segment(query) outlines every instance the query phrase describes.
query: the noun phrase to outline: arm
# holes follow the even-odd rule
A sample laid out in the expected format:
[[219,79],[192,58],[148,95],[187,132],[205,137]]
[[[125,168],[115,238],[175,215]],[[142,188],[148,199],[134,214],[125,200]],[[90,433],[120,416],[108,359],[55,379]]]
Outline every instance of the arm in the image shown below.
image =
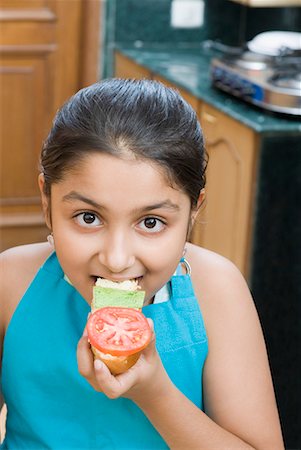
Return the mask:
[[196,290],[201,300],[201,306],[205,320],[209,343],[209,352],[204,371],[204,397],[206,414],[216,423],[249,443],[256,449],[283,449],[283,441],[265,344],[257,313],[249,290],[245,281],[235,266],[227,260],[210,252],[205,252],[206,265],[199,263],[202,267],[202,278],[195,281]]
[[[3,315],[4,307],[4,300],[3,283],[1,283],[0,302],[0,311],[2,311],[2,314],[0,314],[0,373],[1,375],[2,361],[2,353],[4,334],[4,313]],[[0,279],[4,281],[4,262],[1,254],[0,256]],[[2,417],[1,413],[4,402],[3,396],[1,390],[1,384],[0,386],[0,418]],[[0,421],[0,442],[1,444],[3,438],[2,433],[2,427],[1,418]]]
[[[47,256],[49,252],[47,244],[35,244],[16,247],[5,251],[0,254],[0,343],[0,372],[1,374],[3,343],[5,331],[16,308],[20,299],[21,299],[35,274],[38,269]],[[0,414],[4,401],[1,391],[0,390]],[[1,419],[5,417],[3,409]],[[0,441],[1,443],[1,425],[0,427]],[[5,427],[2,427],[3,432]]]
[[195,281],[196,289],[202,299],[201,307],[204,314],[209,343],[209,353],[204,369],[204,396],[206,415],[197,409],[180,393],[170,388],[162,400],[139,404],[171,448],[197,448],[242,449],[253,448],[259,450],[275,450],[284,448],[273,388],[263,336],[256,311],[249,291],[241,275],[233,265],[224,259],[210,255],[214,260],[208,270],[202,270],[202,277]]
[[4,410],[3,409],[3,402],[0,408],[0,444],[1,444],[4,438],[5,432],[5,424],[6,414]]
[[[1,443],[3,438],[2,433],[2,408],[4,404],[3,395],[2,397],[1,389],[0,391],[0,443]],[[1,364],[0,366],[0,371],[1,369]]]
[[132,399],[144,412],[171,449],[231,449],[283,450],[283,445],[273,390],[264,343],[257,315],[249,292],[240,274],[230,263],[223,261],[213,265],[214,269],[212,273],[203,271],[201,287],[196,286],[199,297],[204,299],[202,304],[209,341],[209,352],[204,371],[204,394],[206,414],[201,411],[184,396],[171,382],[163,367],[153,342],[134,367],[121,376],[113,377],[104,365],[99,364],[94,370],[86,336],[80,341],[78,350],[79,368],[81,372],[97,390],[101,390],[112,399],[122,395]]

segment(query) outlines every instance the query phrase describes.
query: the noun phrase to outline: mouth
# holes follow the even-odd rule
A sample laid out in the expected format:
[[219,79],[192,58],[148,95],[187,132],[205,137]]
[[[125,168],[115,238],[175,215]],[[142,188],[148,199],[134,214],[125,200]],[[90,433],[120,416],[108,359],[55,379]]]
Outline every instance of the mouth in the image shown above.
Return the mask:
[[108,278],[97,276],[94,275],[92,276],[91,277],[95,286],[98,279],[105,280],[115,283],[122,283],[126,281],[135,282],[139,287],[143,276],[136,277],[120,278],[112,278],[114,277]]

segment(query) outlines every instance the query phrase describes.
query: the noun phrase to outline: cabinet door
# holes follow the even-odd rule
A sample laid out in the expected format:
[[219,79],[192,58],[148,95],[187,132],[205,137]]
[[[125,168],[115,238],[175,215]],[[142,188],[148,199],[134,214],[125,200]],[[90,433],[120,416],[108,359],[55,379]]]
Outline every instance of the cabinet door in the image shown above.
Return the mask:
[[151,72],[147,69],[136,63],[130,59],[118,52],[115,52],[115,56],[114,63],[115,63],[114,76],[120,78],[132,78],[139,79],[146,78],[151,79]]
[[228,258],[234,262],[246,277],[248,273],[248,266],[252,219],[252,209],[255,186],[254,182],[258,147],[258,137],[252,130],[208,105],[204,104],[201,109],[201,123],[204,131],[206,147],[209,155],[209,160],[207,172],[206,195],[205,201],[197,220],[193,233],[193,241]]
[[[16,245],[43,240],[47,233],[41,211],[37,181],[39,152],[54,115],[60,105],[86,82],[87,74],[81,68],[81,63],[87,60],[84,43],[88,36],[95,32],[92,26],[83,34],[83,22],[87,21],[87,12],[83,15],[81,0],[0,0],[0,115],[1,137],[0,234],[0,250]],[[86,0],[86,6],[90,6],[90,1]]]

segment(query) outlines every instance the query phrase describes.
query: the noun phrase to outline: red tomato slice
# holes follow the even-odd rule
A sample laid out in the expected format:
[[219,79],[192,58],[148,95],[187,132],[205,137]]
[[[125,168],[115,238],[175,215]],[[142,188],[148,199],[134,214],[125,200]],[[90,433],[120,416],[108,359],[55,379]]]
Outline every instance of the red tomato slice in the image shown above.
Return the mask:
[[130,308],[116,307],[105,307],[95,311],[88,319],[87,326],[88,337],[92,346],[104,353],[108,353],[114,356],[128,356],[144,349],[150,343],[152,332],[145,316],[138,310]]

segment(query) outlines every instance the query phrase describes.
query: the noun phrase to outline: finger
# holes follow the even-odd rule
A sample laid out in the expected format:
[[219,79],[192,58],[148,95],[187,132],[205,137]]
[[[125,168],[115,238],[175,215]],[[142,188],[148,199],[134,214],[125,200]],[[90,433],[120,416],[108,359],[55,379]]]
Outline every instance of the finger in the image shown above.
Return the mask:
[[153,362],[155,356],[158,356],[156,348],[156,339],[154,331],[154,325],[152,319],[147,319],[152,330],[152,336],[151,340],[146,348],[142,352],[137,362],[129,369],[125,372],[115,377],[119,384],[118,390],[123,393],[127,392],[128,390],[136,384],[139,379],[141,375],[141,370],[144,371],[146,370],[145,361],[149,363]]
[[133,366],[123,373],[119,375],[115,376],[118,383],[120,392],[124,394],[130,390],[138,381],[139,380],[141,367],[140,368],[141,362],[140,363],[141,354],[140,357],[134,366]]
[[88,340],[87,333],[86,334],[85,330],[83,335],[79,341],[77,347],[77,355],[78,369],[81,375],[85,377],[86,378],[90,378],[93,374],[93,355],[92,353],[90,344]]
[[148,323],[150,327],[152,334],[151,341],[149,342],[151,342],[155,340],[155,336],[154,323],[152,319],[148,318],[147,319]]
[[117,376],[113,376],[107,366],[99,359],[95,359],[94,363],[94,367],[95,377],[97,384],[101,387],[101,391],[108,397],[111,399],[115,399],[121,396],[125,392],[125,388],[120,382]]
[[143,351],[141,356],[142,356],[147,360],[148,360],[153,357],[156,352],[157,352],[156,347],[156,341],[155,336],[154,334],[150,342],[146,348]]
[[151,318],[147,318],[147,321],[150,327],[152,332],[154,332],[154,323],[152,319]]
[[94,365],[94,356],[91,350],[91,347],[85,332],[78,344],[77,351],[77,356],[78,368],[79,372],[89,383],[95,390],[101,392],[101,388],[98,383],[95,376]]
[[152,319],[148,318],[147,319],[149,324],[152,331],[152,336],[150,341],[146,348],[144,349],[142,354],[143,354],[145,358],[150,358],[148,357],[153,356],[154,352],[156,352],[156,336],[154,330],[154,323]]

